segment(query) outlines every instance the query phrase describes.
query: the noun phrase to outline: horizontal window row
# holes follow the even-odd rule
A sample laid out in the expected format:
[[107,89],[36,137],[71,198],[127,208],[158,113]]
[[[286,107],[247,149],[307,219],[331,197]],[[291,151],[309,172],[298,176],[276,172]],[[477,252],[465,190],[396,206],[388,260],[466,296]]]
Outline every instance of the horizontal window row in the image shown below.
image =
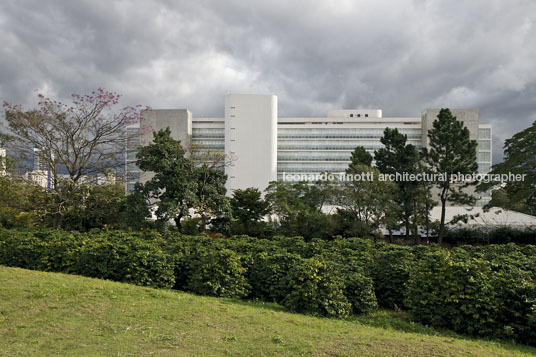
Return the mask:
[[224,144],[222,143],[220,144],[203,144],[198,146],[199,151],[200,150],[205,149],[222,150],[224,149]]
[[351,151],[345,152],[301,152],[282,152],[278,154],[278,161],[346,161],[350,160],[351,155]]
[[136,164],[136,161],[129,161],[131,162],[127,162],[126,166],[126,170],[129,172],[134,171],[139,171],[139,169]]
[[129,171],[128,173],[127,171],[127,176],[126,178],[127,182],[138,182],[140,178],[141,172],[139,171]]
[[[375,134],[363,133],[341,133],[334,134],[323,133],[313,134],[278,134],[278,138],[283,139],[304,139],[311,138],[340,139],[366,138],[379,138],[383,137],[383,132]],[[417,134],[406,134],[409,139],[421,139],[422,135],[419,133]]]
[[136,157],[138,151],[136,150],[131,150],[127,151],[127,160],[134,160],[138,159]]
[[316,164],[312,163],[304,164],[282,163],[278,163],[277,168],[278,172],[318,172],[327,171],[331,172],[335,171],[338,172],[345,171],[348,167],[348,163],[334,164],[328,164],[330,165],[322,164]]
[[224,128],[203,128],[195,129],[196,128],[192,129],[192,137],[193,139],[200,138],[224,138],[225,134]]
[[224,149],[224,141],[222,140],[193,140],[192,142],[194,146],[197,149]]
[[[384,147],[380,142],[372,142],[368,143],[358,142],[331,141],[307,142],[280,141],[278,144],[278,149],[281,150],[353,150],[358,146],[362,146],[367,150],[374,150]],[[418,148],[422,147],[420,142],[413,145]]]
[[323,161],[344,162],[349,162],[351,158],[347,157],[332,157],[322,158],[316,157],[294,158],[282,157],[278,157],[278,162],[286,162],[305,161],[303,162],[312,161]]
[[219,138],[225,138],[225,136],[222,132],[222,134],[193,134],[192,137],[194,139]]
[[[347,133],[362,134],[360,133],[369,134],[379,134],[383,136],[384,128],[366,128],[362,127],[360,128],[281,128],[278,130],[278,134],[342,134]],[[397,130],[403,134],[421,134],[422,130],[418,128],[413,129],[399,128]]]

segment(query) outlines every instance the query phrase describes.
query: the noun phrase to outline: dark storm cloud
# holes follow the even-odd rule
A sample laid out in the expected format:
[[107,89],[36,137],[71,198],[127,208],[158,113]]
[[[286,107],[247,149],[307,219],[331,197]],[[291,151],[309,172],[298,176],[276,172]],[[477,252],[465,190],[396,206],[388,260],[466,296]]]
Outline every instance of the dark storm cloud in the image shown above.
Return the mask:
[[280,116],[322,116],[331,108],[380,107],[386,116],[419,116],[422,110],[429,107],[479,108],[482,122],[493,123],[495,139],[495,159],[503,157],[499,149],[503,140],[536,120],[536,74],[533,63],[536,56],[536,3],[532,1],[291,1],[108,1],[12,1],[0,2],[0,98],[29,106],[35,103],[35,89],[64,99],[74,92],[86,93],[100,86],[123,93],[126,104],[139,103],[157,108],[188,108],[197,116],[222,116],[223,93],[236,92],[274,93],[279,96]]

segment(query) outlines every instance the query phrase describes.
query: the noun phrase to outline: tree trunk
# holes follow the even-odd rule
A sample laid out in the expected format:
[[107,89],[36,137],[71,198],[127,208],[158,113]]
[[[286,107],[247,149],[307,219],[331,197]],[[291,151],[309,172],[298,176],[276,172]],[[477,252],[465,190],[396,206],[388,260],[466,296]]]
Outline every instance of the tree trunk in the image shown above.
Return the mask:
[[438,239],[438,244],[440,244],[441,246],[445,233],[445,225],[446,205],[446,196],[445,198],[443,194],[441,197],[441,202],[442,206],[441,211],[441,217],[439,234]]
[[63,221],[63,215],[59,214],[61,213],[56,213],[54,219],[54,228],[59,229],[63,228],[62,227]]
[[181,232],[182,232],[182,225],[181,223],[182,215],[175,217],[174,220],[175,224],[178,231]]
[[394,243],[393,232],[392,234],[392,229],[389,228],[388,230],[389,234],[389,241],[392,245]]
[[407,243],[409,239],[410,231],[410,224],[409,219],[406,215],[404,224],[405,226],[405,242]]

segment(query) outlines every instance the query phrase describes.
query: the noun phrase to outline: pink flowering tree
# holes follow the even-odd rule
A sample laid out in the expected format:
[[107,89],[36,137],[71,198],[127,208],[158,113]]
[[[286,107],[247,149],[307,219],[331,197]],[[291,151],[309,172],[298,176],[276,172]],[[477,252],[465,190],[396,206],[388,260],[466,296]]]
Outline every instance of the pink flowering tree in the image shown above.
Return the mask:
[[[90,177],[101,174],[122,172],[125,151],[127,136],[127,127],[143,120],[140,114],[143,108],[139,105],[123,107],[119,106],[119,94],[100,88],[90,94],[83,95],[73,94],[71,102],[65,103],[48,98],[39,93],[38,108],[25,111],[21,106],[3,102],[8,130],[3,134],[8,134],[16,152],[30,157],[35,154],[39,155],[40,165],[50,172],[50,190],[55,196],[55,212],[61,224],[61,218],[66,212],[70,202],[76,195],[76,189]],[[66,175],[59,175],[62,171]]]

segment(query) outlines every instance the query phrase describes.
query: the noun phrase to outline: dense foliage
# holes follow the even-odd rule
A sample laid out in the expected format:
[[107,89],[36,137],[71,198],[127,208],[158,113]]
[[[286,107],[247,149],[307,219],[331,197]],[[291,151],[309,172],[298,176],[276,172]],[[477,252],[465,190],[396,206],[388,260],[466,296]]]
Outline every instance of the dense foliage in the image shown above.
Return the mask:
[[466,228],[461,228],[448,231],[445,237],[444,242],[457,245],[466,244],[505,244],[509,243],[526,244],[536,244],[536,231],[534,228],[518,229],[506,226],[486,230]]
[[38,104],[36,109],[24,110],[21,105],[3,102],[3,119],[0,123],[0,135],[9,137],[7,148],[18,160],[23,161],[33,157],[37,165],[35,174],[48,182],[47,208],[46,213],[56,227],[66,228],[64,221],[67,215],[72,215],[87,191],[88,181],[97,181],[101,179],[114,177],[124,165],[123,157],[127,139],[134,138],[133,134],[125,135],[127,128],[134,123],[139,123],[143,127],[143,119],[140,114],[141,106],[119,108],[120,94],[99,88],[87,95],[72,94],[71,103],[65,103],[38,94]]
[[156,231],[128,232],[102,230],[76,234],[51,229],[17,230],[0,229],[0,264],[38,270],[64,272],[134,283],[140,285],[179,289],[206,295],[258,299],[277,302],[293,311],[323,316],[340,317],[372,311],[379,306],[408,310],[415,320],[438,327],[448,328],[465,334],[506,338],[528,343],[536,342],[536,246],[519,247],[513,244],[462,247],[446,250],[434,245],[405,247],[356,238],[327,240],[314,239],[308,242],[299,237],[274,237],[270,239],[260,239],[243,236],[226,239],[214,239],[207,236],[186,236],[175,232],[163,234]]
[[[521,174],[525,175],[523,180],[507,182],[501,189],[493,192],[492,199],[487,207],[501,207],[533,215],[536,214],[536,121],[531,126],[515,134],[504,142],[504,161],[492,166],[491,174]],[[482,183],[478,186],[480,190],[486,190],[494,187],[494,182],[489,183]]]

